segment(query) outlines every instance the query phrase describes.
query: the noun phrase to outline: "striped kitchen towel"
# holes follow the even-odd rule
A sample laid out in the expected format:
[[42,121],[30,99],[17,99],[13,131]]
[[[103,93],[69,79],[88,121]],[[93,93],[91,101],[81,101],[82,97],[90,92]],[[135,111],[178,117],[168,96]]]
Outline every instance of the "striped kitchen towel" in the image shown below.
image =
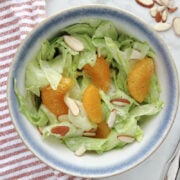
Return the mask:
[[72,177],[59,172],[52,169],[42,162],[30,152],[20,139],[12,123],[9,113],[7,103],[6,95],[7,79],[10,66],[18,47],[27,34],[40,22],[46,17],[45,8],[45,0],[0,0],[0,179],[40,179],[80,179],[78,178]]

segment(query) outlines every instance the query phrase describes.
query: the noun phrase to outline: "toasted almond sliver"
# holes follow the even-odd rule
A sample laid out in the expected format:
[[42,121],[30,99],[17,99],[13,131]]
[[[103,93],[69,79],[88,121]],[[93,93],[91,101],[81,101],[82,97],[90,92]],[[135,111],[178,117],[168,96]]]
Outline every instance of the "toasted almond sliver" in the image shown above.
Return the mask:
[[66,104],[74,116],[75,116],[79,115],[80,111],[79,107],[78,106],[75,101],[76,100],[72,100],[74,99],[67,97],[69,96],[65,96],[64,100]]
[[170,29],[172,25],[168,23],[164,23],[160,22],[156,24],[155,23],[154,28],[155,30],[161,32],[162,31],[166,31]]
[[115,109],[113,109],[110,113],[110,114],[108,118],[107,123],[109,128],[112,128],[115,122],[117,113]]
[[154,6],[150,9],[150,15],[153,17],[155,17],[157,13],[158,9],[158,7]]
[[84,131],[83,136],[87,136],[92,137],[96,136],[96,133],[94,132],[85,132]]
[[156,22],[161,22],[162,18],[162,16],[161,12],[158,11],[155,17]]
[[167,7],[171,7],[173,4],[172,0],[161,0],[162,4]]
[[166,22],[168,17],[168,13],[167,9],[164,9],[162,12],[162,22]]
[[161,0],[154,0],[155,3],[161,6],[163,5]]
[[168,10],[169,13],[173,13],[178,10],[178,7],[169,7]]
[[179,36],[180,36],[180,17],[175,17],[173,20],[173,29],[176,35]]
[[82,156],[86,151],[86,149],[83,143],[75,152],[76,157],[77,156]]
[[84,50],[84,46],[82,42],[76,38],[72,36],[64,35],[63,38],[64,36],[64,40],[67,45],[72,49],[76,51],[80,51]]
[[132,137],[127,135],[120,135],[117,137],[118,139],[119,140],[126,143],[131,143],[136,139]]
[[153,7],[154,3],[154,1],[152,0],[136,0],[137,3],[144,7],[150,8]]
[[166,6],[158,6],[157,9],[158,12],[161,12],[165,10],[166,8]]

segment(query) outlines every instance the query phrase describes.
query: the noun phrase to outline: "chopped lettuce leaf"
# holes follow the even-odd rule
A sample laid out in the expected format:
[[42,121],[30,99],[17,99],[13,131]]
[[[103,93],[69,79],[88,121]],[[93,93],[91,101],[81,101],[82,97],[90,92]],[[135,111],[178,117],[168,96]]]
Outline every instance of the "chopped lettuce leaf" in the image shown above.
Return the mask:
[[122,72],[123,71],[127,74],[129,70],[127,69],[129,69],[128,64],[128,59],[126,55],[127,54],[123,52],[125,51],[121,51],[118,47],[116,43],[110,38],[109,37],[105,37],[105,41],[107,48],[112,55],[112,56],[115,60],[119,66],[119,70],[120,68]]
[[42,107],[41,105],[38,110],[36,109],[35,105],[34,105],[32,100],[32,96],[30,92],[25,95],[27,96],[22,96],[18,89],[17,90],[16,81],[14,84],[14,89],[18,100],[20,112],[34,125],[37,126],[45,126],[48,122],[49,121],[48,117],[46,113]]
[[101,139],[95,138],[85,137],[81,136],[83,137],[77,137],[67,138],[63,139],[64,142],[70,150],[75,152],[76,151],[80,148],[81,145],[84,145],[86,150],[89,151],[95,151],[99,153],[102,153],[104,148],[105,148],[105,145],[107,141],[106,139]]
[[38,96],[40,96],[40,87],[42,87],[48,85],[49,83],[44,73],[40,67],[40,66],[37,60],[35,59],[30,61],[29,61],[26,67],[25,78],[25,84],[27,91],[31,91],[33,93]]
[[135,118],[136,117],[145,116],[143,115],[148,115],[148,116],[157,114],[163,107],[163,103],[160,101],[157,102],[153,104],[146,104],[138,106],[137,106],[133,109],[130,111],[130,116]]
[[124,142],[120,142],[117,138],[117,132],[114,130],[112,130],[108,137],[103,139],[97,138],[85,137],[81,137],[65,138],[64,141],[68,148],[75,152],[76,151],[80,148],[81,145],[85,145],[84,146],[86,150],[87,151],[96,151],[98,153],[102,153],[110,150],[116,147],[117,148],[122,148],[125,144]]
[[47,40],[43,41],[43,43],[41,44],[41,48],[37,56],[37,58],[43,60],[48,61],[53,59],[55,52],[55,50],[53,46],[52,47],[48,40]]
[[55,60],[51,61],[45,61],[39,60],[40,64],[40,66],[42,70],[44,73],[44,74],[50,85],[53,90],[56,90],[60,81],[62,77],[62,75],[61,74],[63,70],[61,64],[61,60],[57,58]]
[[160,85],[158,80],[157,75],[154,74],[151,79],[149,92],[145,100],[146,103],[154,103],[158,101],[159,101],[161,90]]
[[113,40],[117,40],[118,36],[118,34],[117,30],[113,24],[109,21],[102,21],[97,28],[93,36],[93,39],[97,38],[101,38],[108,37],[112,39]]
[[137,123],[137,119],[136,118],[132,116],[131,118],[131,116],[129,117],[128,118],[124,120],[120,119],[122,120],[117,120],[115,125],[114,127],[119,135],[127,135],[133,137],[138,141],[141,141],[143,137],[143,133],[144,134],[142,129],[141,129]]
[[89,25],[89,24],[84,23],[80,23],[78,24],[74,24],[70,26],[63,29],[62,31],[66,32],[72,35],[75,34],[86,34],[92,36],[94,34],[95,28]]

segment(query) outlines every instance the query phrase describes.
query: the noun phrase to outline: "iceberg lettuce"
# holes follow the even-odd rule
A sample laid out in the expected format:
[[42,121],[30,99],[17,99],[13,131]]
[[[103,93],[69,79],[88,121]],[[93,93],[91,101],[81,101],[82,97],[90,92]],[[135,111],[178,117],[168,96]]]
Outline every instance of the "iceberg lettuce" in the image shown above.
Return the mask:
[[[40,50],[34,58],[27,63],[25,75],[25,83],[26,93],[23,97],[15,84],[14,88],[19,104],[20,110],[29,121],[35,126],[41,126],[43,137],[50,136],[61,139],[68,148],[74,152],[78,150],[82,145],[86,151],[95,151],[100,154],[115,148],[123,148],[128,142],[123,142],[118,139],[118,135],[126,135],[131,137],[138,141],[142,141],[144,133],[141,127],[141,123],[146,116],[150,117],[160,112],[163,107],[163,103],[160,98],[161,90],[157,75],[154,73],[151,79],[149,92],[143,103],[137,103],[130,95],[127,89],[127,80],[128,74],[136,60],[135,56],[140,58],[149,57],[155,58],[155,53],[151,48],[147,42],[140,41],[134,37],[129,35],[124,32],[120,32],[110,21],[97,19],[89,19],[84,22],[71,25],[61,30],[58,35],[50,40],[46,40],[42,42]],[[83,106],[82,97],[85,89],[92,81],[91,77],[87,75],[83,68],[87,64],[93,66],[96,62],[97,56],[103,56],[109,64],[111,78],[110,89],[107,93],[99,89],[104,120],[107,122],[111,112],[115,109],[116,113],[114,125],[110,128],[110,134],[105,138],[85,137],[84,132],[90,132],[98,127],[98,124],[91,122]],[[70,97],[78,106],[80,113],[75,116],[69,109],[67,114],[57,117],[51,112],[46,107],[41,101],[41,88],[50,85],[52,89],[56,90],[62,76],[72,78],[74,82],[74,86],[64,95]],[[82,42],[84,46],[83,51],[76,51],[69,47],[64,40],[64,35],[70,35]],[[67,133],[63,135],[51,131],[55,128],[60,126],[68,129]]]

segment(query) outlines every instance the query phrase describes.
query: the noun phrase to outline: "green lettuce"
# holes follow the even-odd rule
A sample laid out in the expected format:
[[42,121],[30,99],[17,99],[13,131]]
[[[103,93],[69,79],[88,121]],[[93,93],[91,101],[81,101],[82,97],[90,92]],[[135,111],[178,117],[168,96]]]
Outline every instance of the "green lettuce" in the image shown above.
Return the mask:
[[[37,126],[46,126],[49,121],[50,116],[48,110],[45,110],[44,106],[43,105],[39,105],[41,106],[37,108],[38,107],[34,104],[33,103],[32,98],[33,98],[31,93],[29,92],[24,96],[22,96],[18,89],[15,80],[14,85],[14,89],[18,100],[20,112],[34,125]],[[54,120],[54,117],[53,118]]]
[[126,143],[119,141],[117,137],[117,132],[114,130],[112,130],[108,137],[104,139],[97,138],[83,137],[78,137],[66,138],[63,140],[64,142],[68,147],[70,149],[75,152],[76,151],[83,145],[85,147],[86,151],[96,151],[98,153],[102,153],[110,150],[116,147],[117,148],[122,148]]
[[[117,137],[120,135],[127,135],[132,137],[138,141],[142,140],[144,133],[141,124],[145,117],[150,117],[160,112],[163,107],[163,103],[160,98],[161,90],[157,75],[155,73],[151,79],[149,92],[143,103],[137,103],[130,95],[127,88],[127,79],[129,71],[137,60],[132,60],[133,53],[137,53],[141,58],[148,57],[155,58],[155,53],[151,48],[148,43],[139,40],[123,32],[119,32],[115,26],[110,21],[97,19],[90,19],[84,22],[71,25],[61,30],[57,36],[49,40],[44,40],[36,56],[32,60],[27,63],[25,75],[25,82],[26,94],[22,96],[15,83],[14,89],[19,103],[20,110],[31,123],[36,126],[41,126],[43,137],[52,136],[61,139],[70,150],[77,151],[81,146],[85,147],[86,151],[95,151],[101,153],[108,151],[114,148],[123,148],[127,143],[120,141]],[[97,56],[103,56],[109,64],[111,78],[110,85],[110,89],[107,93],[99,89],[104,120],[107,122],[110,114],[114,109],[117,112],[115,121],[109,135],[105,138],[96,138],[83,136],[84,132],[97,128],[98,125],[90,121],[88,116],[83,106],[82,100],[84,91],[89,84],[93,83],[91,77],[87,75],[83,68],[87,64],[93,66],[96,62]],[[57,117],[48,110],[46,106],[41,103],[41,89],[49,84],[52,89],[56,90],[62,76],[72,78],[74,82],[74,86],[66,93],[64,97],[72,98],[79,108],[80,112],[76,117],[69,109],[67,114]],[[64,40],[64,35],[70,35],[82,42],[84,49],[79,52],[72,49]],[[64,135],[53,133],[51,130],[57,126],[67,126],[70,130]],[[126,100],[125,104],[112,103],[117,99],[122,100]]]

